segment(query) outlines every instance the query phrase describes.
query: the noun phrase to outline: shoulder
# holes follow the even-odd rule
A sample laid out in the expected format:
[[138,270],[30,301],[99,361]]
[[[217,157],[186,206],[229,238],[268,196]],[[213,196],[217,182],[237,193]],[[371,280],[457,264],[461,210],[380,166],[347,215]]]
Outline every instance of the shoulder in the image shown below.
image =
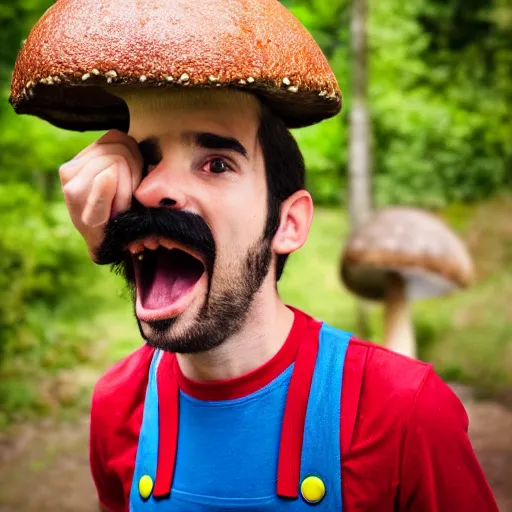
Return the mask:
[[435,372],[432,364],[410,358],[397,353],[375,344],[352,338],[349,347],[349,351],[366,353],[363,384],[368,395],[375,395],[377,400],[386,398],[387,405],[403,411],[414,409],[415,414],[420,415],[435,412],[442,412],[441,404],[449,403],[452,407],[461,403],[451,389]]
[[106,372],[98,381],[95,386],[93,393],[93,403],[99,404],[113,400],[119,400],[122,391],[127,393],[138,392],[140,384],[147,382],[149,367],[155,350],[147,345],[144,345],[126,357],[121,360],[109,369]]
[[144,345],[109,369],[98,381],[93,392],[90,420],[90,444],[89,449],[91,473],[97,489],[100,502],[108,509],[116,512],[125,511],[135,459],[137,443],[141,424],[149,370],[154,350]]
[[[342,450],[345,454],[370,440],[386,443],[386,450],[398,450],[412,419],[419,416],[439,415],[439,410],[432,410],[437,395],[442,395],[447,401],[451,401],[453,393],[436,375],[431,364],[412,359],[389,350],[377,344],[361,340],[352,336],[349,340],[344,361],[341,410],[343,427],[342,432]],[[347,338],[347,333],[330,328],[331,339],[340,341]]]
[[431,375],[435,375],[432,365],[427,363],[404,356],[379,345],[352,337],[348,349],[348,355],[357,357],[362,364],[363,378],[364,385],[369,391],[384,395],[395,397],[402,403],[412,400],[423,386],[425,382]]
[[412,359],[375,344],[352,337],[347,350],[344,375],[344,393],[343,398],[346,402],[346,410],[353,423],[353,434],[356,430],[358,435],[351,436],[350,442],[364,442],[365,438],[379,438],[397,449],[409,430],[413,429],[420,425],[425,428],[429,425],[438,427],[442,424],[455,422],[467,430],[467,418],[463,405],[449,387],[436,374],[431,364]]
[[103,419],[110,424],[123,421],[139,406],[143,403],[148,379],[148,374],[154,350],[146,345],[144,345],[114,365],[99,380],[93,389],[91,412],[91,428],[98,422],[103,423]]
[[352,336],[347,351],[347,377],[359,375],[360,387],[360,407],[380,409],[384,406],[389,414],[396,412],[403,421],[414,414],[430,413],[430,409],[437,399],[458,402],[457,398],[450,389],[436,374],[431,364],[410,358],[394,352],[376,344],[360,340]]

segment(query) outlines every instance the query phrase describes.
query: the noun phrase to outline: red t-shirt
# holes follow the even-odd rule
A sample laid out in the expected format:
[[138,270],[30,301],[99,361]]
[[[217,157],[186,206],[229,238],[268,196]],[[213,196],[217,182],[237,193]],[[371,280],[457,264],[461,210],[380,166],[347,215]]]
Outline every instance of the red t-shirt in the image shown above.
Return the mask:
[[[379,346],[352,338],[347,349],[343,377],[341,408],[341,452],[344,511],[486,512],[497,512],[497,506],[468,438],[468,419],[462,404],[450,389],[434,372],[430,365],[404,357]],[[112,368],[97,384],[93,396],[91,416],[90,462],[100,501],[110,512],[127,512],[137,450],[150,364],[155,351],[145,345]],[[208,384],[194,385],[181,374],[176,376],[181,388],[192,394],[197,390],[221,397],[225,391],[232,397],[234,389],[253,389],[250,381],[255,375],[266,382],[278,375],[286,358],[292,363],[297,347],[304,341],[305,335],[289,338],[279,353],[262,367],[247,375],[225,382]],[[308,333],[319,332],[309,328]],[[316,322],[309,317],[307,322]]]

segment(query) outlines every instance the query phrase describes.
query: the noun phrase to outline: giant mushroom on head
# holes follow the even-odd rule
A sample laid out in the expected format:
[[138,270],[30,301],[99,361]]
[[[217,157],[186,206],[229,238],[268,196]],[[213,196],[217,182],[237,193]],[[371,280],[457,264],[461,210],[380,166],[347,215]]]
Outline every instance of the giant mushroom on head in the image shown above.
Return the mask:
[[231,88],[255,94],[291,128],[310,125],[337,114],[341,107],[341,92],[327,60],[313,38],[292,13],[276,0],[212,0],[190,1],[166,0],[57,0],[34,26],[19,53],[13,74],[10,101],[17,113],[35,115],[61,128],[80,131],[117,129],[128,132],[130,115],[126,104],[118,93],[125,88],[208,89]]
[[466,287],[473,281],[474,271],[471,257],[464,244],[443,221],[434,215],[419,209],[407,207],[388,207],[379,211],[349,237],[342,257],[341,274],[345,286],[361,299],[384,301],[385,345],[390,349],[411,357],[417,357],[416,343],[410,308],[410,301],[445,295],[457,289]]

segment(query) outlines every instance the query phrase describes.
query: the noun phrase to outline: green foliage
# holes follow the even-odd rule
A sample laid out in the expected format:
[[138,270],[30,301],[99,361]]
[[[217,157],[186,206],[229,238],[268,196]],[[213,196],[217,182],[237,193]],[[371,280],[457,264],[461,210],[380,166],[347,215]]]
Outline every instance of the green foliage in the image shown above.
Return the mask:
[[[440,207],[454,201],[476,201],[512,185],[512,115],[512,10],[505,0],[474,0],[470,2],[409,0],[368,0],[369,9],[368,18],[369,105],[373,126],[374,176],[375,201],[377,205],[396,203]],[[332,2],[325,0],[289,0],[283,2],[303,21],[328,54],[345,97],[344,115],[337,120],[339,127],[332,126],[326,141],[324,130],[316,127],[304,129],[298,138],[305,153],[311,189],[320,203],[333,203],[339,196],[331,191],[344,189],[347,160],[348,121],[350,113],[349,19],[351,1]]]
[[0,217],[1,221],[0,240],[0,344],[0,401],[4,413],[19,408],[23,402],[35,399],[26,389],[26,382],[19,382],[20,377],[34,378],[34,373],[45,368],[52,371],[73,366],[76,362],[87,358],[87,348],[83,344],[86,338],[77,323],[83,322],[95,312],[100,303],[93,287],[87,265],[91,266],[82,242],[66,218],[51,204],[44,202],[41,196],[30,187],[24,184],[0,185]]

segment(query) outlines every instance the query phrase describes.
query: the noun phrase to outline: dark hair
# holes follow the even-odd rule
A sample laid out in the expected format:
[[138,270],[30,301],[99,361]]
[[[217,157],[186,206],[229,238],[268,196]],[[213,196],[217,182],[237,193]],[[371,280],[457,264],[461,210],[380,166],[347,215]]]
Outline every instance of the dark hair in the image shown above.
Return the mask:
[[[305,167],[303,157],[295,139],[282,120],[273,114],[268,107],[262,104],[258,137],[262,149],[266,171],[268,198],[268,210],[265,237],[272,238],[276,234],[280,221],[281,203],[297,191],[305,188]],[[276,282],[281,278],[288,255],[278,255],[276,267]]]

